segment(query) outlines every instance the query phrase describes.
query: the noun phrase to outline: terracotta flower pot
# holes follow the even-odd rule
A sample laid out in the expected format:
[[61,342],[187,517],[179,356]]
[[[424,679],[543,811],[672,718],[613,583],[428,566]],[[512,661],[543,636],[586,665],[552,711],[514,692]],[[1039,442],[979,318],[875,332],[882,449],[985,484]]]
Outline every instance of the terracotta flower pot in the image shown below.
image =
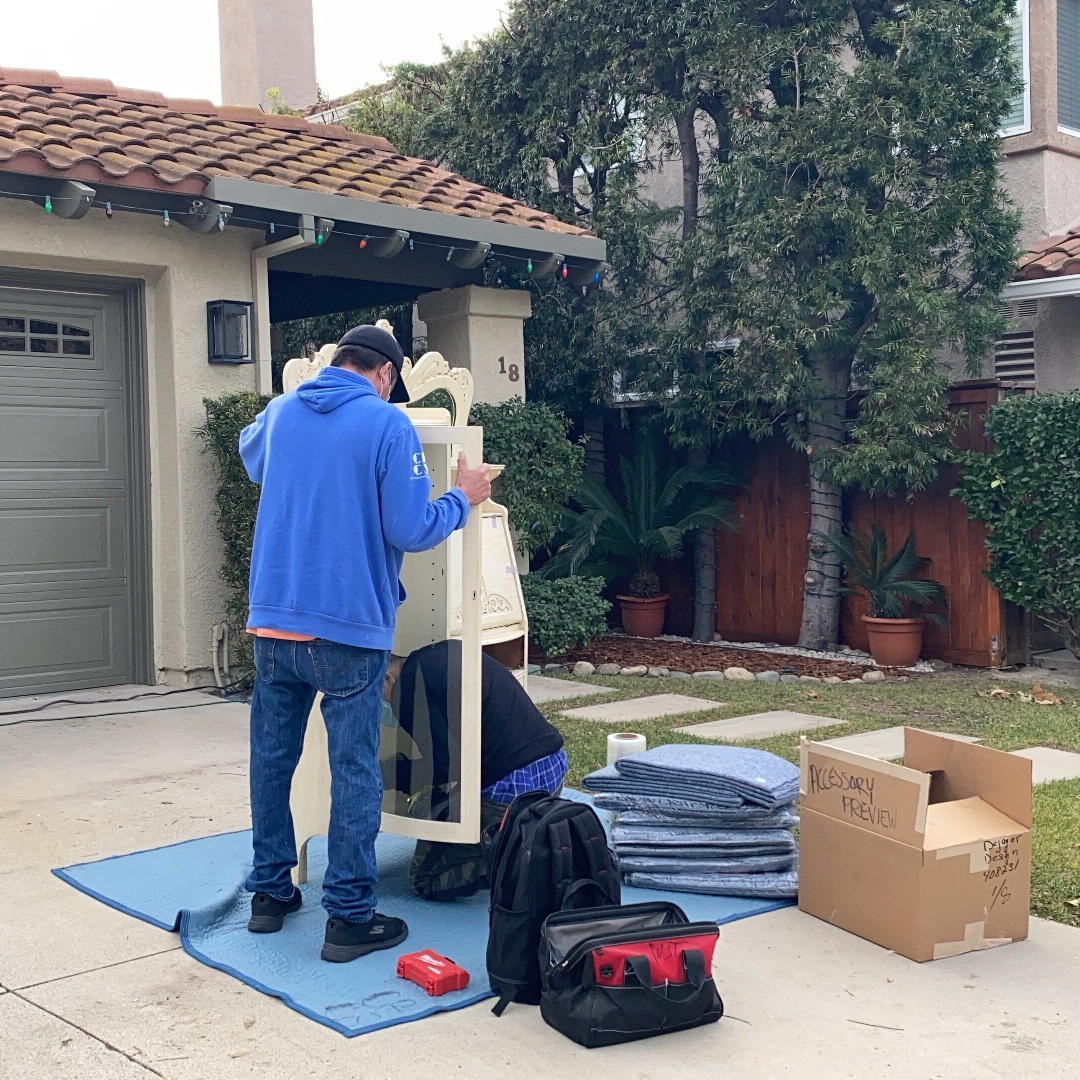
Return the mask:
[[658,636],[663,629],[669,595],[661,594],[655,597],[645,598],[620,595],[616,597],[620,603],[623,629],[629,636],[649,638]]
[[923,618],[877,618],[863,615],[862,620],[866,627],[871,655],[879,666],[909,667],[917,662],[921,653],[924,622]]

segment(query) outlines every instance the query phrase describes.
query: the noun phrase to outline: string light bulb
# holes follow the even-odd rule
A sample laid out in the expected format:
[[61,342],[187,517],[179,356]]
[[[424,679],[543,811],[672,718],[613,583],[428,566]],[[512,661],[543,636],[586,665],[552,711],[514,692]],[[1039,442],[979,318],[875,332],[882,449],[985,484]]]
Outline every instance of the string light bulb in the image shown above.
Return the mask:
[[223,231],[225,227],[225,218],[223,213],[219,212],[218,219],[218,225],[219,231]]
[[166,208],[163,212],[163,222],[165,227],[169,227],[171,224],[171,220],[169,212]]
[[367,247],[368,243],[368,237],[364,236],[359,240],[358,245],[359,250],[363,250]]
[[105,207],[105,211],[107,219],[112,219],[113,215],[113,210],[111,202],[106,202]]
[[533,263],[530,257],[527,262],[526,270],[527,268],[527,273],[531,275],[533,272]]
[[46,194],[44,202],[44,209],[46,214],[53,214],[53,207],[52,203],[51,196],[47,195]]
[[569,273],[568,268],[565,263],[564,263],[561,269],[561,275],[564,280],[568,278]]
[[274,222],[269,222],[269,231],[271,235],[275,235],[276,231],[276,227]]
[[455,247],[451,246],[448,251],[446,258],[446,261],[450,262],[455,252]]

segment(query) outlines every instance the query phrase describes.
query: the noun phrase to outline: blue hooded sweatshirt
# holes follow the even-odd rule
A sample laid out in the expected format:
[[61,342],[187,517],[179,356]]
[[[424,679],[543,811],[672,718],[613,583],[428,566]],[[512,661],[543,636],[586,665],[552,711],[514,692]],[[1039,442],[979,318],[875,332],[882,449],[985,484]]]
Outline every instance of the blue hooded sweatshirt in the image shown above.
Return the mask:
[[460,488],[431,501],[431,483],[421,445],[405,412],[381,400],[366,377],[329,366],[295,391],[275,398],[240,435],[239,450],[249,477],[262,487],[256,523],[249,590],[249,627],[285,631],[376,650],[391,649],[398,606],[404,597],[398,578],[404,553],[432,549],[465,524],[471,507]]

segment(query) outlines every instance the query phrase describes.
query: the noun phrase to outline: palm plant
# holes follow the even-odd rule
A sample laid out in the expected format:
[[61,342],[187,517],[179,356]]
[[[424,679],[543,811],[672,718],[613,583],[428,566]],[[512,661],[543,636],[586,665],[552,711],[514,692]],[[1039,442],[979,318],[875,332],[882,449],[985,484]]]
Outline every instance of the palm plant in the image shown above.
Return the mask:
[[945,623],[940,614],[924,610],[935,603],[945,607],[944,589],[936,580],[916,576],[930,561],[916,554],[914,534],[910,532],[901,548],[890,558],[885,533],[875,525],[866,539],[853,531],[829,535],[816,534],[837,557],[845,571],[845,580],[850,584],[840,590],[846,594],[864,594],[867,599],[869,615],[874,618],[896,619],[910,617],[917,612],[938,625]]
[[658,595],[661,586],[654,567],[659,560],[675,559],[681,556],[686,535],[700,528],[735,529],[730,502],[715,493],[737,482],[726,470],[714,467],[677,466],[669,460],[659,463],[653,441],[642,436],[637,443],[632,461],[620,455],[621,500],[598,479],[586,474],[574,500],[578,507],[565,510],[564,543],[545,569],[548,574],[575,573],[583,567],[610,580],[630,571],[629,594],[644,598]]

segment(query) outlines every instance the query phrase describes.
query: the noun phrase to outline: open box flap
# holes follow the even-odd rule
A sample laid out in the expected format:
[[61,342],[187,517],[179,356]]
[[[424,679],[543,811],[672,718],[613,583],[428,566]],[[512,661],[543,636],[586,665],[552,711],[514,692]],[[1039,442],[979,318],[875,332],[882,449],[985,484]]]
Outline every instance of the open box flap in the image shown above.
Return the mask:
[[1020,824],[979,797],[972,797],[967,799],[931,804],[928,809],[924,846],[928,852],[936,852],[938,857],[943,857],[951,849],[973,845],[977,847],[981,858],[984,842],[1012,836],[1025,829]]
[[961,800],[978,797],[1024,828],[1032,826],[1032,765],[1031,760],[986,747],[962,742],[914,728],[905,728],[905,764],[909,769],[935,775],[934,801]]
[[921,847],[925,830],[931,776],[904,767],[803,739],[801,746],[801,807],[913,847]]

